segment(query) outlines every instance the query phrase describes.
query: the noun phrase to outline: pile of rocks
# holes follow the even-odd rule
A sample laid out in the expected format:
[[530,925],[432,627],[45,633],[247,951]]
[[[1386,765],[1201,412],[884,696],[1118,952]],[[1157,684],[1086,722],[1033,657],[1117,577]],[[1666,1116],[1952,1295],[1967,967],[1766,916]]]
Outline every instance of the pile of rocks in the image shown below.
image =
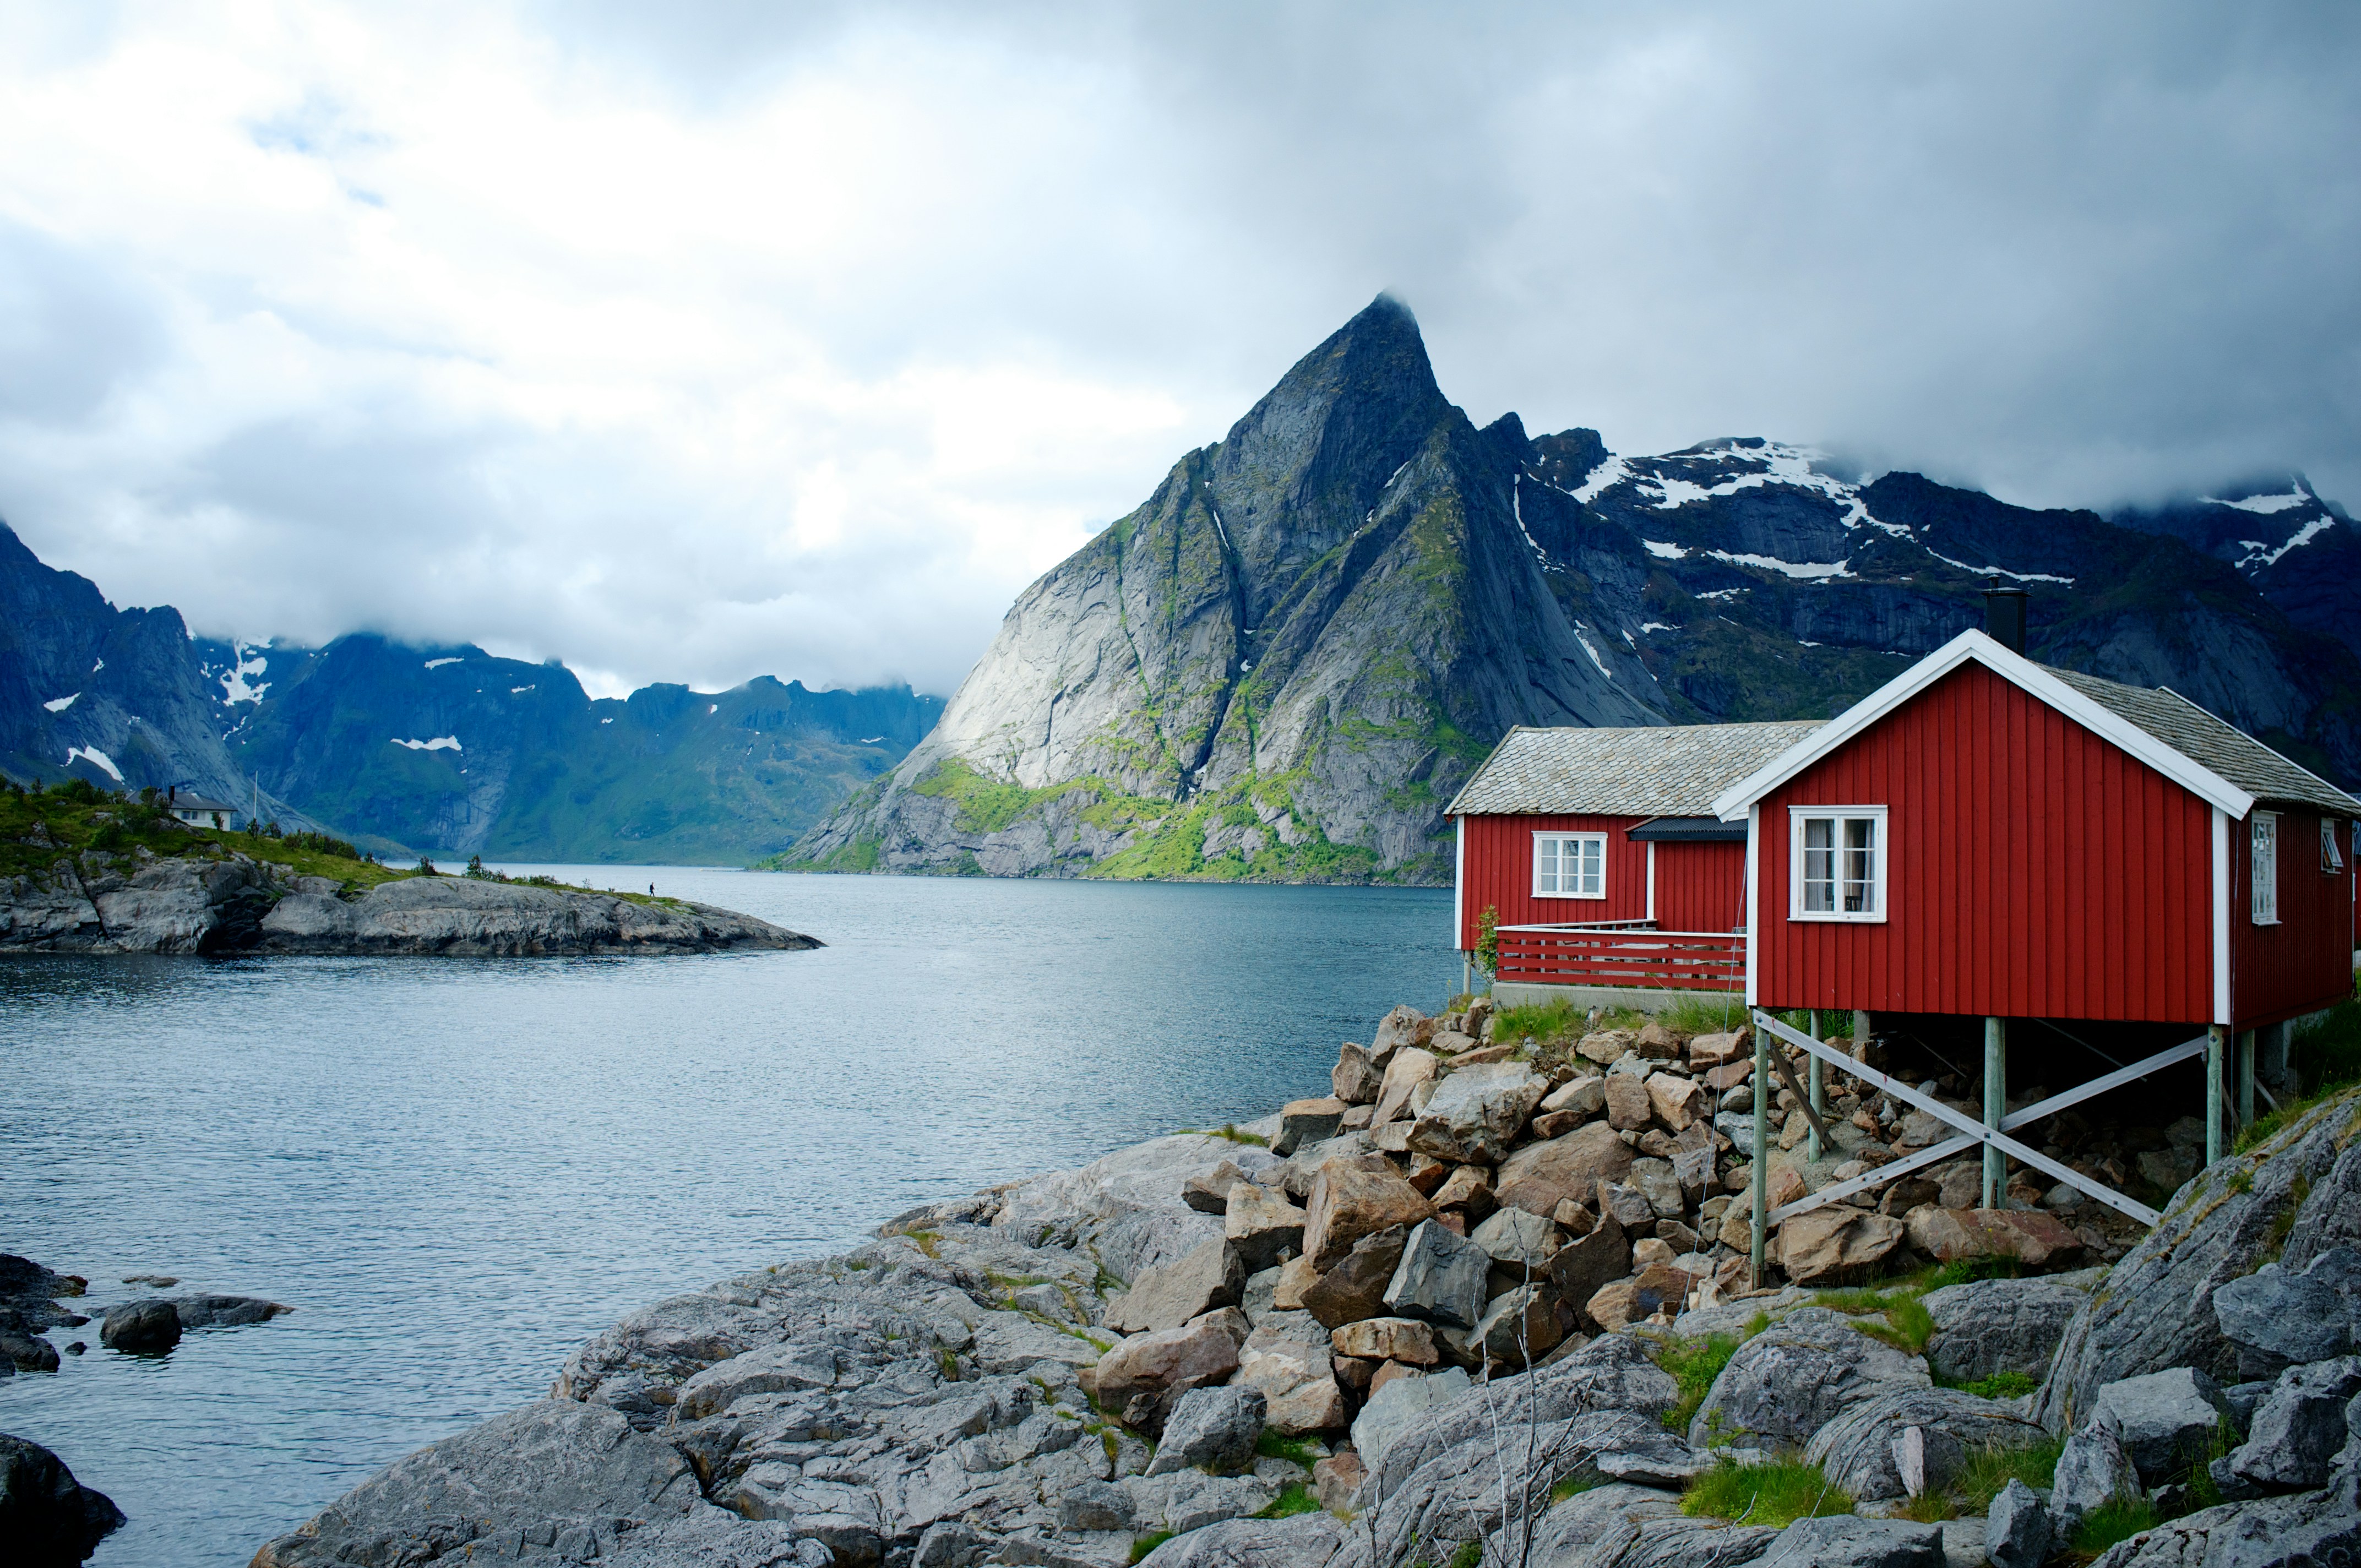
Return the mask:
[[[2361,1550],[2345,1369],[2351,1342],[2256,1331],[2326,1292],[2349,1301],[2350,1266],[2323,1258],[2361,1225],[2361,1099],[2321,1108],[2271,1145],[2190,1183],[2158,1230],[2114,1269],[1973,1282],[1923,1298],[1933,1330],[1923,1354],[1895,1347],[1796,1286],[1712,1301],[1729,1261],[1703,1223],[1743,1165],[1664,1079],[1720,1097],[1701,1058],[1744,1058],[1743,1040],[1628,1042],[1603,1065],[1576,1050],[1563,1074],[1485,1041],[1483,1012],[1429,1020],[1398,1009],[1367,1048],[1346,1047],[1326,1096],[1222,1135],[1184,1134],[904,1215],[846,1256],[757,1271],[637,1312],[569,1357],[549,1398],[404,1458],[256,1555],[258,1567],[526,1559],[657,1568],[1124,1568],[1152,1548],[1151,1568],[1404,1568],[1478,1542],[1487,1561],[1600,1568],[1698,1563],[1940,1568],[1948,1563],[2034,1563],[2115,1446],[2115,1486],[2187,1486],[2191,1394],[2237,1439],[2212,1476],[2239,1498],[2142,1537],[2195,1548],[2120,1563],[2292,1563],[2273,1531],[2323,1562]],[[1861,1515],[1773,1527],[1684,1516],[1681,1488],[1712,1464],[1806,1458],[1859,1502]],[[2072,1433],[2056,1489],[2007,1492],[1989,1517],[1924,1525],[1898,1516],[1916,1496],[1954,1486],[1978,1452],[2023,1446]],[[1683,1430],[1665,1346],[1719,1333],[1741,1341]],[[1947,1385],[2009,1370],[2046,1380],[2036,1396],[1993,1400]],[[2198,1383],[2201,1367],[2269,1356],[2245,1387]],[[2140,1379],[2178,1366],[2190,1375],[2150,1394]]]

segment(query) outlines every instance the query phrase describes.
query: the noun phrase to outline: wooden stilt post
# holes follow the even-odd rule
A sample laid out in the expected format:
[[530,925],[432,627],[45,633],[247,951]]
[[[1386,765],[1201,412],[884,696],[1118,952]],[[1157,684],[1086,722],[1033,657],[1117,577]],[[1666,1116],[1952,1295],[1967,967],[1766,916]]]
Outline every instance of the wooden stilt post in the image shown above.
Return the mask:
[[2206,1063],[2206,1160],[2209,1167],[2221,1159],[2226,1152],[2224,1124],[2226,1057],[2229,1032],[2225,1025],[2214,1025],[2210,1027]]
[[1754,1029],[1752,1173],[1751,1182],[1752,1220],[1751,1243],[1751,1288],[1760,1289],[1764,1285],[1767,1199],[1768,1108],[1770,1101],[1771,1070],[1769,1065],[1770,1037],[1766,1030]]
[[1852,1014],[1851,1038],[1854,1044],[1853,1055],[1857,1060],[1862,1059],[1863,1047],[1872,1032],[1871,1014],[1867,1010],[1855,1009]]
[[[1987,1016],[1984,1036],[1984,1125],[1998,1130],[2005,1118],[2006,1041],[2005,1019]],[[1984,1145],[1982,1195],[1983,1208],[1993,1209],[2005,1206],[2005,1158],[1995,1146]]]
[[[1807,1068],[1808,1079],[1806,1098],[1813,1114],[1810,1119],[1816,1124],[1807,1135],[1807,1160],[1817,1161],[1822,1157],[1823,1146],[1817,1122],[1824,1109],[1823,1082],[1823,1065],[1819,1056],[1808,1056]],[[1822,1039],[1818,1010],[1810,1013],[1808,1032],[1814,1040]]]
[[2237,1123],[2241,1130],[2252,1125],[2255,1120],[2255,1093],[2258,1037],[2257,1031],[2250,1030],[2240,1034],[2237,1064]]

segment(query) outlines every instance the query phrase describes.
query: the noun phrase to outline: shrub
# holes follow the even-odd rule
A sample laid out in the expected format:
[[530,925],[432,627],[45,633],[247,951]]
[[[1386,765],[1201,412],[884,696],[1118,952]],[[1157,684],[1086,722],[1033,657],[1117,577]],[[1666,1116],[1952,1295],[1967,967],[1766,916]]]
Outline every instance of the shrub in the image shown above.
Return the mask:
[[1736,1522],[1783,1528],[1799,1519],[1850,1514],[1856,1506],[1850,1495],[1827,1479],[1819,1465],[1797,1461],[1746,1465],[1724,1458],[1697,1477],[1682,1497],[1682,1512],[1694,1517],[1725,1519]]
[[1478,936],[1475,952],[1475,962],[1488,979],[1496,976],[1499,963],[1498,913],[1496,906],[1488,905],[1478,917]]
[[1981,1398],[1996,1400],[2019,1398],[2034,1391],[2038,1386],[2037,1380],[2023,1373],[2012,1370],[2005,1370],[1988,1376],[1958,1385],[1961,1389]]

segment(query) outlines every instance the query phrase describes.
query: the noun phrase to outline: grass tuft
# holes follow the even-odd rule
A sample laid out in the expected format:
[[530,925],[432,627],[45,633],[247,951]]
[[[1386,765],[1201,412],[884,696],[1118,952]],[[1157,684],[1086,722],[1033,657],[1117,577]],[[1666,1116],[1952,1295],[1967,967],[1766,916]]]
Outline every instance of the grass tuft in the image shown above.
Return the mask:
[[1263,1457],[1285,1460],[1309,1469],[1325,1455],[1309,1440],[1284,1435],[1274,1428],[1265,1427],[1257,1436],[1255,1453]]
[[1322,1506],[1302,1481],[1290,1481],[1280,1491],[1273,1502],[1253,1517],[1265,1519],[1279,1519],[1321,1511]]
[[1850,1514],[1856,1506],[1850,1495],[1827,1479],[1819,1465],[1795,1460],[1746,1466],[1724,1458],[1695,1479],[1682,1498],[1682,1512],[1692,1517],[1720,1519],[1782,1529],[1799,1519]]
[[2004,1370],[1983,1378],[1950,1385],[1982,1398],[1997,1400],[2020,1398],[2034,1391],[2039,1386],[2037,1380],[2026,1374],[2012,1370]]
[[1600,1473],[1591,1471],[1577,1473],[1562,1477],[1550,1488],[1549,1504],[1554,1506],[1604,1484],[1606,1479]]
[[1144,1533],[1136,1538],[1130,1550],[1129,1562],[1137,1565],[1158,1547],[1173,1538],[1174,1532],[1167,1530],[1159,1530]]
[[1460,1542],[1448,1561],[1447,1568],[1478,1568],[1482,1561],[1482,1542],[1477,1540],[1470,1540]]
[[1922,1354],[1936,1328],[1929,1311],[1916,1296],[1906,1296],[1899,1299],[1884,1310],[1883,1324],[1857,1322],[1852,1325],[1855,1329],[1912,1355]]
[[1985,1513],[2010,1479],[2020,1480],[2032,1488],[2047,1490],[2053,1485],[2055,1468],[2063,1445],[2062,1439],[2050,1438],[2024,1448],[1984,1447],[1971,1454],[1954,1486],[1971,1513]]
[[2071,1538],[2070,1549],[2085,1562],[2103,1554],[2109,1548],[2155,1527],[2159,1522],[2153,1504],[2147,1499],[2117,1497],[2085,1515]]
[[1930,1490],[1908,1500],[1898,1512],[1898,1516],[1919,1523],[1933,1524],[1941,1523],[1960,1517],[1958,1509],[1945,1492]]
[[1659,1367],[1673,1376],[1680,1389],[1680,1399],[1662,1417],[1664,1426],[1676,1433],[1685,1433],[1713,1384],[1738,1348],[1741,1340],[1736,1335],[1718,1334],[1700,1340],[1669,1341],[1658,1357]]

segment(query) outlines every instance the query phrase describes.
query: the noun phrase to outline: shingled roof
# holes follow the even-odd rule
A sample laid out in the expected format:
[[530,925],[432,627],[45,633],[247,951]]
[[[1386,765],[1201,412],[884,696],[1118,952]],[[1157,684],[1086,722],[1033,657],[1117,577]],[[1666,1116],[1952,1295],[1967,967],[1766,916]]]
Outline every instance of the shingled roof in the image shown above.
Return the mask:
[[1446,809],[1452,816],[1573,813],[1654,817],[1710,815],[1715,796],[1821,727],[1823,720],[1616,729],[1513,727]]
[[2261,800],[2306,805],[2332,814],[2361,816],[2361,803],[2169,688],[2138,687],[2052,666],[2042,666],[2047,673],[2202,766]]

